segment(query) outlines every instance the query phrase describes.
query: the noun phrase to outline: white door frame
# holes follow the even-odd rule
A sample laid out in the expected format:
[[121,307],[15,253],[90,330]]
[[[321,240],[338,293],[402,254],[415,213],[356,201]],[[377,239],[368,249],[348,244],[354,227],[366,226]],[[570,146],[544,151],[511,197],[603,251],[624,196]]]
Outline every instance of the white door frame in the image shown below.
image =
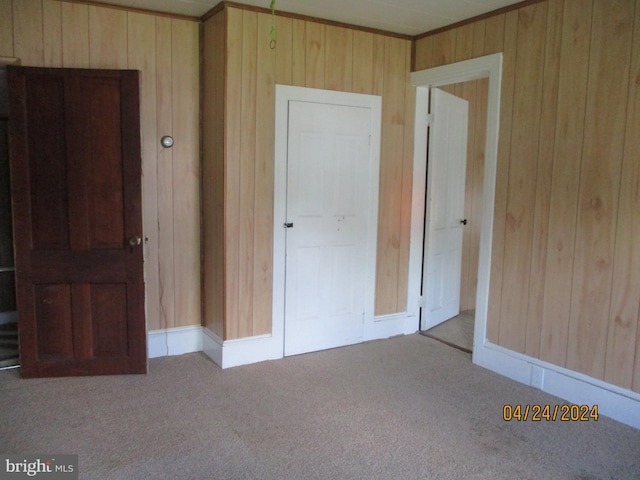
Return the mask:
[[416,88],[412,207],[412,212],[409,275],[409,307],[414,309],[417,318],[419,311],[422,268],[422,249],[424,238],[424,221],[427,163],[427,133],[426,122],[428,111],[429,88],[453,84],[483,78],[489,78],[483,198],[483,203],[478,273],[474,334],[473,363],[477,363],[486,342],[486,332],[488,305],[495,189],[497,161],[502,65],[502,52],[491,55],[411,73],[411,82]]
[[288,106],[290,101],[301,101],[371,108],[371,128],[370,153],[373,162],[369,179],[365,179],[369,189],[370,207],[367,213],[370,227],[370,237],[367,241],[367,260],[368,270],[366,276],[366,287],[364,328],[373,323],[374,315],[376,256],[378,212],[378,197],[381,127],[381,96],[360,94],[292,86],[276,85],[275,104],[275,147],[274,172],[273,279],[272,330],[270,342],[271,358],[282,358],[284,351],[285,302],[285,292],[286,230],[282,225],[286,222],[287,182],[288,118]]

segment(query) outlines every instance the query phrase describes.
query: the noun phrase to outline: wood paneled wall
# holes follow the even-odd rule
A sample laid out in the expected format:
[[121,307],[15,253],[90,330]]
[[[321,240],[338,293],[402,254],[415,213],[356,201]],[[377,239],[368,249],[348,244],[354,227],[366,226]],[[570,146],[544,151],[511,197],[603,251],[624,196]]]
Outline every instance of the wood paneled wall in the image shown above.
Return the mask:
[[[0,56],[19,57],[25,66],[130,69],[141,70],[141,106],[143,173],[143,208],[144,234],[148,239],[145,248],[145,267],[147,306],[147,322],[149,330],[201,324],[200,286],[200,216],[199,31],[199,22],[124,10],[55,0],[0,0]],[[173,149],[162,149],[159,138],[166,134],[173,135],[175,142]]]
[[[413,136],[414,94],[409,82],[411,42],[407,40],[299,19],[277,17],[277,47],[269,49],[271,15],[227,6],[224,11],[205,22],[205,91],[218,73],[208,68],[207,63],[221,61],[219,39],[225,38],[224,154],[214,146],[204,152],[205,182],[202,187],[205,192],[218,184],[212,172],[223,172],[224,192],[223,196],[213,193],[204,205],[205,241],[205,322],[210,329],[228,339],[269,333],[271,329],[273,222],[274,106],[275,84],[291,85],[381,95],[383,104],[376,298],[376,315],[403,312],[407,304],[409,233]],[[204,119],[220,118],[218,97],[205,94]],[[221,213],[224,219],[224,253],[220,257],[219,246],[207,241],[219,234]],[[215,134],[205,125],[204,136]],[[224,291],[221,301],[219,287],[221,283]]]
[[640,393],[640,247],[640,161],[640,2],[633,0],[547,0],[416,41],[415,70],[455,62],[459,51],[468,51],[468,37],[473,34],[472,57],[504,51],[500,129],[488,325],[489,340],[505,347]]
[[220,338],[224,338],[224,320],[225,290],[224,274],[225,216],[225,125],[224,116],[225,110],[226,10],[223,10],[205,22],[203,32],[203,43],[206,47],[203,56],[203,92],[202,103],[203,141],[202,191],[203,213],[202,236],[203,246],[203,318],[206,326]]

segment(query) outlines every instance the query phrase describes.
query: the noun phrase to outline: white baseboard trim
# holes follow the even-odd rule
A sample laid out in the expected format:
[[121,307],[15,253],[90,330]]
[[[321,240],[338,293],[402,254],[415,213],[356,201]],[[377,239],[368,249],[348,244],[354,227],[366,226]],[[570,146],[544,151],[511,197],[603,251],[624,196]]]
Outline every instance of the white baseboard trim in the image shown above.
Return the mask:
[[640,429],[640,394],[607,383],[580,373],[557,366],[501,347],[487,342],[483,347],[474,349],[473,362],[478,365],[519,382],[529,385],[578,405],[598,405],[599,413],[627,425]]
[[[283,338],[275,335],[264,335],[232,340],[222,340],[215,333],[204,327],[203,332],[203,351],[218,365],[223,369],[243,365],[283,358]],[[417,332],[417,321],[415,315],[404,313],[374,317],[373,321],[365,325],[363,341],[367,341],[387,338],[398,335],[411,334]]]
[[273,335],[263,335],[231,340],[223,340],[210,330],[204,327],[203,332],[203,351],[208,356],[219,366],[223,369],[265,361],[283,358],[283,348],[282,339],[278,340]]
[[404,313],[377,316],[370,322],[365,324],[364,341],[383,339],[399,335],[404,335],[416,333],[418,329],[418,320],[414,313]]
[[153,358],[165,356],[181,355],[187,353],[197,352],[203,350],[203,327],[199,326],[190,326],[186,327],[181,327],[158,330],[153,330],[148,332],[148,358]]

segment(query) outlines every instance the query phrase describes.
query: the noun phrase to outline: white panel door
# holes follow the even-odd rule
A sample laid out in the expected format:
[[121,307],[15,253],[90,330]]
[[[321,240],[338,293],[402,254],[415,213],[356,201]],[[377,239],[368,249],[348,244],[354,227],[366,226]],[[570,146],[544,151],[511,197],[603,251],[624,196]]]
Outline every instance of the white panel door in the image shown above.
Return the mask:
[[371,270],[367,254],[371,232],[369,187],[373,161],[370,152],[371,112],[369,108],[299,101],[289,101],[286,220],[286,264],[284,354],[291,355],[356,343],[363,340],[365,307],[369,282],[367,277]]
[[463,228],[464,224],[464,196],[467,144],[468,102],[434,87],[431,91],[431,107],[432,119],[429,136],[425,244],[425,259],[423,267],[423,308],[421,314],[421,329],[426,330],[459,314],[460,286]]

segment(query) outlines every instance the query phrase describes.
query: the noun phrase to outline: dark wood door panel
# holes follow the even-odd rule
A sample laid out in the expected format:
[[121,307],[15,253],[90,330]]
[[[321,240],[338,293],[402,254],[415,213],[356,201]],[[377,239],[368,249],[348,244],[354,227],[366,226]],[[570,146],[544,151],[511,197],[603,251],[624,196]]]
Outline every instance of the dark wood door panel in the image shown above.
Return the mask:
[[42,361],[52,360],[56,361],[73,359],[74,355],[73,322],[72,316],[71,285],[53,285],[34,285],[34,296],[33,300],[36,316],[39,320],[37,327],[37,358]]
[[9,67],[11,158],[18,311],[21,331],[21,364],[23,376],[54,376],[126,373],[144,373],[146,369],[146,334],[144,309],[143,256],[142,245],[129,245],[130,237],[142,235],[141,198],[141,175],[138,71],[119,71]]
[[69,244],[67,208],[67,190],[58,186],[66,184],[66,160],[64,90],[63,78],[53,75],[43,75],[26,79],[24,86],[27,124],[26,129],[26,141],[28,149],[28,170],[32,220],[32,241],[35,248],[50,248],[67,249]]
[[71,361],[73,365],[72,375],[88,375],[101,374],[102,368],[107,368],[106,373],[114,373],[117,366],[131,368],[131,363],[141,363],[135,367],[139,370],[133,373],[144,373],[146,362],[138,362],[136,354],[137,350],[145,347],[139,343],[140,332],[131,330],[130,319],[131,309],[136,307],[129,299],[135,300],[136,294],[130,295],[126,282],[110,284],[34,284],[32,302],[38,322],[35,326],[38,340],[33,346],[36,350],[29,353],[37,361],[28,363],[22,367],[26,376],[69,376],[68,366]]

